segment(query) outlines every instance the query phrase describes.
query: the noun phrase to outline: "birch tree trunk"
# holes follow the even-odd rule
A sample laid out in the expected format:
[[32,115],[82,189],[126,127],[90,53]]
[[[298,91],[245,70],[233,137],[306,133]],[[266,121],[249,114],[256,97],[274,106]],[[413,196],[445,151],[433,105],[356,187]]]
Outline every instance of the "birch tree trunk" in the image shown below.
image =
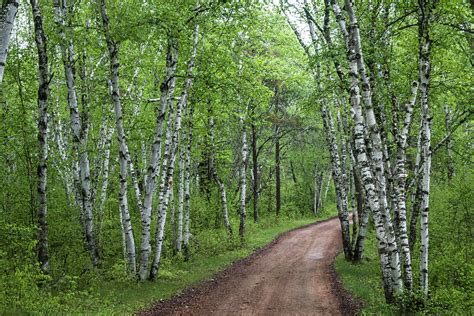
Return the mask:
[[176,42],[173,38],[169,37],[167,46],[166,67],[167,74],[160,87],[160,105],[156,115],[155,135],[151,150],[151,156],[150,163],[147,169],[145,188],[145,193],[143,210],[142,215],[142,231],[141,244],[140,265],[139,278],[145,281],[148,271],[149,256],[151,249],[150,240],[151,218],[153,197],[155,190],[157,176],[160,172],[161,149],[161,145],[163,130],[163,124],[165,117],[167,108],[175,90],[176,78],[175,74],[177,65],[178,51]]
[[337,2],[333,1],[333,10],[346,43],[347,55],[349,62],[349,75],[351,82],[349,90],[351,104],[354,120],[354,133],[355,154],[357,165],[360,170],[365,189],[367,195],[368,205],[374,217],[379,252],[384,286],[385,295],[387,299],[391,299],[393,291],[391,281],[388,277],[387,271],[390,271],[390,263],[388,259],[386,245],[385,226],[381,215],[379,206],[378,195],[375,189],[374,181],[367,155],[367,151],[365,141],[365,125],[360,102],[358,65],[356,61],[353,41],[349,36],[343,16]]
[[76,152],[78,168],[80,190],[78,190],[80,201],[81,212],[85,238],[87,247],[89,251],[94,268],[99,264],[99,252],[94,233],[93,216],[93,208],[91,182],[90,166],[87,148],[87,124],[81,120],[78,105],[78,101],[75,82],[74,67],[74,46],[71,35],[65,33],[68,7],[65,0],[60,4],[60,0],[55,0],[54,3],[56,20],[60,42],[61,53],[68,92],[68,99],[73,145],[73,150]]
[[[350,68],[349,73],[351,84],[349,90],[352,109],[355,123],[354,132],[356,155],[356,160],[361,172],[362,181],[364,185],[370,209],[374,217],[383,274],[385,294],[387,301],[393,301],[393,294],[403,291],[399,256],[389,212],[387,208],[386,190],[381,139],[373,111],[372,104],[370,83],[366,74],[361,45],[358,24],[351,0],[345,0],[345,8],[349,14],[351,31],[348,32],[344,18],[337,2],[333,0],[333,10],[346,43],[347,53]],[[368,157],[368,153],[365,142],[365,122],[366,120],[372,146],[370,158],[373,162],[375,171],[372,170]],[[359,75],[362,79],[362,88],[365,107],[365,120],[363,114],[360,102]],[[386,277],[390,275],[390,280]]]
[[98,225],[99,229],[97,236],[100,236],[100,232],[102,227],[103,211],[104,213],[105,204],[107,197],[107,193],[109,182],[110,155],[112,136],[113,136],[114,128],[112,127],[107,127],[106,136],[106,140],[104,146],[104,154],[102,168],[102,184],[100,189],[100,193],[98,205],[98,217],[99,221]]
[[213,176],[218,186],[221,201],[223,217],[224,219],[224,224],[229,235],[231,236],[233,232],[232,233],[232,228],[229,220],[228,209],[227,195],[224,183],[219,176],[217,170],[215,159],[215,152],[216,150],[214,140],[214,121],[212,117],[210,117],[209,120],[210,137],[211,147],[211,167]]
[[174,113],[172,103],[170,103],[169,113],[168,115],[166,135],[164,147],[164,154],[163,158],[160,182],[158,193],[158,207],[157,211],[158,215],[157,222],[155,240],[155,256],[153,260],[149,277],[150,280],[155,280],[158,273],[161,256],[161,252],[164,239],[164,229],[166,221],[165,202],[166,195],[172,188],[172,182],[169,182],[168,175],[173,154],[172,151],[172,139],[176,123],[172,123],[177,119],[178,113]]
[[52,139],[57,148],[58,153],[62,163],[62,166],[61,166],[53,161],[53,165],[58,171],[63,179],[65,188],[65,192],[67,196],[68,204],[72,207],[74,207],[76,202],[75,198],[76,194],[75,190],[74,181],[71,168],[69,166],[67,161],[68,159],[66,151],[67,149],[67,142],[65,139],[65,134],[63,124],[60,117],[59,113],[60,95],[59,96],[60,85],[59,80],[56,80],[56,105],[55,109],[51,112],[51,129],[53,134]]
[[430,187],[431,157],[431,122],[432,118],[430,114],[429,101],[429,91],[431,64],[430,60],[431,42],[429,31],[431,14],[435,4],[427,0],[421,0],[419,3],[419,67],[420,89],[420,99],[422,119],[421,148],[421,157],[422,161],[421,176],[421,195],[420,242],[420,286],[424,294],[428,296],[428,259],[429,239],[428,219]]
[[34,21],[35,39],[38,55],[38,83],[39,85],[37,94],[38,116],[37,126],[38,128],[38,162],[37,173],[38,177],[37,184],[38,209],[37,214],[39,230],[38,235],[38,259],[41,270],[45,273],[49,273],[48,233],[47,184],[48,143],[48,118],[47,107],[49,92],[50,74],[49,74],[47,50],[47,42],[43,27],[43,19],[38,2],[35,0],[30,0]]
[[252,183],[253,203],[253,211],[254,223],[258,222],[259,216],[258,207],[259,191],[258,193],[259,183],[258,158],[257,141],[257,128],[254,122],[251,125],[251,132],[252,138],[251,142],[252,150],[252,171],[253,179]]
[[[418,219],[420,214],[421,196],[421,181],[419,177],[421,175],[415,171],[414,175],[412,184],[411,205],[410,229],[409,238],[409,246],[412,253],[417,239],[417,227]],[[414,170],[419,170],[421,162],[421,142],[423,129],[421,127],[420,129],[417,142],[417,154],[416,154]]]
[[321,202],[321,209],[325,209],[324,208],[326,204],[327,196],[330,186],[331,182],[331,177],[329,174],[327,178],[324,194],[324,197]]
[[[170,212],[171,221],[172,233],[172,238],[171,242],[173,250],[174,251],[176,250],[177,244],[176,245],[177,238],[177,234],[176,211],[174,193],[174,192],[173,188],[170,192],[169,202],[171,211]],[[179,199],[179,195],[178,193],[178,197]],[[179,200],[178,203],[179,205]]]
[[246,219],[246,177],[247,157],[248,151],[246,129],[243,114],[240,114],[239,120],[241,127],[241,152],[240,175],[240,204],[239,213],[240,217],[239,230],[239,235],[242,243],[245,237]]
[[[406,106],[406,113],[402,129],[397,138],[397,144],[396,181],[397,186],[395,190],[396,196],[396,206],[398,211],[399,223],[399,237],[404,270],[404,283],[406,288],[410,290],[412,289],[413,281],[412,273],[411,256],[408,237],[406,207],[406,195],[405,180],[407,176],[407,173],[405,169],[407,140],[412,120],[412,115],[416,99],[418,87],[418,82],[414,82],[412,86],[412,95],[411,99]],[[398,124],[395,121],[394,124]]]
[[347,197],[345,180],[343,175],[337,142],[335,136],[335,130],[333,120],[331,114],[325,106],[321,107],[323,121],[326,133],[326,138],[330,153],[332,170],[332,175],[336,191],[338,214],[341,226],[343,247],[344,253],[346,260],[351,260],[352,256],[352,251],[351,247],[349,218],[347,206]]
[[[177,155],[176,155],[180,140],[180,136],[182,116],[183,111],[186,109],[188,102],[188,96],[193,83],[193,71],[195,64],[199,35],[199,25],[197,20],[196,20],[193,33],[193,42],[191,54],[187,66],[187,76],[185,80],[184,87],[177,106],[173,134],[169,148],[169,160],[167,164],[163,163],[163,176],[164,180],[160,184],[160,189],[159,196],[160,196],[158,213],[159,217],[157,228],[156,241],[156,247],[155,258],[150,273],[150,280],[155,280],[157,276],[160,264],[161,254],[164,237],[164,229],[169,199],[169,193],[172,188],[175,161]],[[197,5],[199,5],[199,1],[197,1]]]
[[[280,215],[281,205],[281,167],[280,162],[281,164],[280,143],[280,128],[277,123],[275,126],[274,135],[275,141],[274,139],[275,147],[275,208],[276,217]],[[279,106],[279,89],[278,84],[276,84],[275,91],[275,115],[278,116]]]
[[14,21],[18,10],[19,4],[19,0],[5,0],[0,11],[0,90],[2,84],[3,78],[7,57],[9,44],[14,24]]
[[319,210],[320,210],[321,205],[321,201],[323,185],[323,171],[317,172],[316,168],[314,179],[314,190],[313,211],[313,215],[317,215]]
[[190,222],[190,185],[191,153],[193,129],[193,115],[194,109],[192,106],[189,110],[188,121],[187,142],[186,146],[185,163],[185,175],[184,198],[184,221],[183,244],[184,258],[187,262],[190,256],[189,252]]
[[100,0],[100,10],[105,38],[107,43],[110,63],[110,79],[112,88],[111,93],[112,100],[114,107],[117,136],[119,144],[120,182],[119,199],[120,211],[122,215],[122,223],[126,238],[127,254],[127,261],[129,269],[131,273],[136,273],[136,261],[135,244],[130,214],[128,208],[127,189],[128,159],[129,153],[123,123],[122,105],[121,105],[119,85],[119,77],[118,72],[119,68],[118,55],[118,47],[116,43],[111,37],[109,27],[109,18],[106,9],[105,0]]
[[345,0],[345,7],[349,15],[352,36],[354,41],[355,55],[362,81],[362,92],[365,108],[365,119],[368,128],[372,146],[371,156],[375,169],[374,175],[376,176],[376,187],[378,191],[380,207],[385,224],[389,255],[390,256],[392,281],[393,289],[395,294],[402,291],[402,280],[399,253],[391,218],[387,199],[388,195],[385,174],[384,145],[378,124],[377,125],[372,103],[372,91],[369,78],[366,72],[358,23],[353,7],[352,0]]
[[186,145],[185,141],[185,137],[183,137],[184,146],[181,146],[179,160],[179,184],[178,193],[179,191],[178,208],[177,228],[176,249],[179,254],[181,252],[183,235],[183,220],[184,202],[185,168],[185,155],[184,151]]

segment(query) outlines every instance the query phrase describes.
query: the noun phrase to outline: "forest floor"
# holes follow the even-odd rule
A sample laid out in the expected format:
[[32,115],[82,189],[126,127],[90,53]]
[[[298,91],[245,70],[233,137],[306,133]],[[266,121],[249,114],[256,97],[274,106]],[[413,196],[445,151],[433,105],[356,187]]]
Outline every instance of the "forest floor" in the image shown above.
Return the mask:
[[142,311],[140,315],[207,315],[211,314],[220,315],[230,314],[245,315],[354,315],[361,305],[343,287],[333,267],[334,258],[340,251],[342,246],[339,219],[335,218],[290,231],[282,235],[273,242],[244,259],[232,265],[209,280],[199,283],[181,294],[170,299],[161,301],[148,310]]

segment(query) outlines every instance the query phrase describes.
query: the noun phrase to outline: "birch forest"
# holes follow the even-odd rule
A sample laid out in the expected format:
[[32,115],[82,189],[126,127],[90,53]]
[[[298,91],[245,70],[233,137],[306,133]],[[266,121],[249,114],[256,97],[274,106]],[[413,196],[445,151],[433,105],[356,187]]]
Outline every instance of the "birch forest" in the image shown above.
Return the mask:
[[[473,204],[474,2],[465,0],[245,0],[1,0],[0,15],[0,314],[133,314],[161,299],[170,297],[272,241],[280,232],[337,216],[340,229],[341,261],[357,269],[373,266],[366,275],[351,275],[361,283],[373,283],[381,294],[365,293],[369,297],[378,296],[393,313],[474,314],[474,211]],[[355,296],[370,308],[370,298]]]

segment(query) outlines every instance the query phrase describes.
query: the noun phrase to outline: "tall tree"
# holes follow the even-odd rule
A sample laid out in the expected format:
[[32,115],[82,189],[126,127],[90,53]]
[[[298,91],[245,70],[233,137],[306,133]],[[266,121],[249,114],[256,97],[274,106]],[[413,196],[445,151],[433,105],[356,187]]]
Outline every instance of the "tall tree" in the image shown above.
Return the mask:
[[78,101],[75,81],[74,66],[75,60],[74,45],[71,32],[66,32],[66,27],[69,22],[68,12],[73,12],[72,4],[68,5],[66,1],[55,0],[54,2],[57,30],[60,40],[61,53],[68,92],[68,98],[73,145],[73,149],[78,159],[73,163],[78,166],[80,189],[78,193],[80,205],[85,238],[91,257],[93,265],[97,267],[99,260],[99,252],[93,225],[93,198],[89,157],[87,148],[88,126],[88,122],[87,113],[81,117],[78,105]]
[[39,230],[38,239],[38,259],[42,271],[48,273],[50,269],[49,263],[48,242],[48,218],[47,195],[48,154],[48,100],[51,78],[49,72],[47,45],[47,40],[44,32],[43,19],[39,4],[36,0],[30,0],[34,20],[35,38],[38,56],[38,91],[37,95],[38,113],[38,119],[37,123],[38,131],[38,162],[37,173],[38,177],[37,184],[38,209],[37,213]]
[[429,238],[428,217],[430,189],[431,163],[431,119],[429,100],[431,61],[430,57],[431,49],[430,26],[434,7],[437,1],[430,1],[420,0],[419,3],[419,67],[420,89],[420,98],[422,119],[421,136],[421,158],[422,162],[421,169],[421,194],[422,198],[420,208],[421,208],[420,231],[420,285],[425,295],[428,295],[428,260]]
[[[160,185],[158,210],[159,218],[157,222],[156,245],[156,249],[155,256],[150,273],[149,280],[155,280],[157,276],[160,264],[167,210],[168,206],[170,190],[172,190],[174,169],[177,152],[180,142],[180,138],[182,122],[182,114],[188,106],[188,102],[189,94],[193,84],[193,72],[195,65],[198,47],[199,35],[199,20],[195,19],[193,34],[193,38],[190,57],[189,57],[186,70],[186,76],[181,94],[176,108],[175,119],[173,125],[173,132],[172,136],[168,126],[167,142],[169,143],[168,154],[168,158],[165,152],[167,164],[163,163],[162,181]],[[198,0],[196,7],[199,8],[199,0]]]
[[127,187],[128,165],[130,156],[123,124],[123,115],[122,106],[120,98],[119,77],[118,46],[110,33],[109,18],[106,7],[105,0],[100,0],[99,6],[104,34],[107,44],[110,66],[111,97],[114,108],[117,136],[120,147],[119,153],[120,171],[120,185],[119,198],[122,227],[125,234],[125,241],[128,266],[132,274],[136,272],[136,260],[135,243],[130,214],[128,208]]

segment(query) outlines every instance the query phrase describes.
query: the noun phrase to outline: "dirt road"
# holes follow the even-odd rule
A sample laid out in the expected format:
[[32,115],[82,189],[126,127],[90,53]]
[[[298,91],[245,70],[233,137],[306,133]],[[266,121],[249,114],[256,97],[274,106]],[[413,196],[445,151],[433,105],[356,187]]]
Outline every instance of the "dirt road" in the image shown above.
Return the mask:
[[233,265],[209,281],[204,282],[176,297],[159,303],[150,310],[142,313],[148,315],[351,315],[355,313],[356,305],[340,284],[332,267],[333,259],[341,248],[340,224],[337,218],[288,232],[273,243],[245,259]]

